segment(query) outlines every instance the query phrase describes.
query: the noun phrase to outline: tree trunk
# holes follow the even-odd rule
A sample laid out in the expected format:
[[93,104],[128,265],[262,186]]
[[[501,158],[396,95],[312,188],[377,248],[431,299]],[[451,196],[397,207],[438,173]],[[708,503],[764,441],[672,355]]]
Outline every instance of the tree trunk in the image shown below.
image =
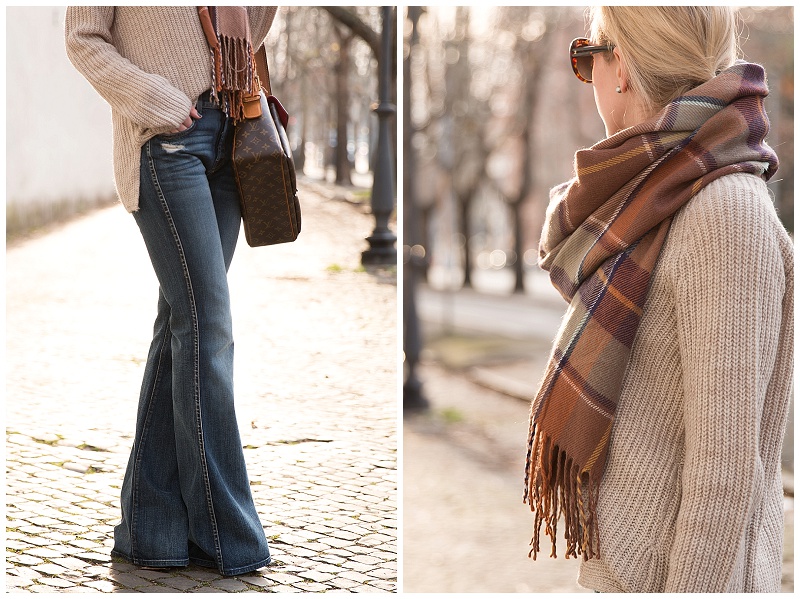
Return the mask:
[[515,280],[514,293],[524,293],[525,289],[524,282],[524,264],[523,255],[524,251],[523,244],[523,221],[521,212],[522,202],[516,202],[512,204],[514,227],[514,251],[516,255],[516,259],[514,265]]
[[460,232],[464,239],[464,253],[463,262],[464,270],[462,284],[463,288],[472,288],[472,283],[471,279],[472,263],[470,245],[471,230],[470,223],[471,202],[473,194],[471,190],[463,196],[459,196],[460,218]]
[[335,154],[336,183],[342,185],[352,185],[351,176],[351,166],[347,152],[347,145],[348,137],[347,133],[349,117],[349,88],[348,84],[349,62],[349,50],[353,38],[353,34],[345,35],[336,27],[336,32],[339,39],[339,59],[336,66],[337,132]]

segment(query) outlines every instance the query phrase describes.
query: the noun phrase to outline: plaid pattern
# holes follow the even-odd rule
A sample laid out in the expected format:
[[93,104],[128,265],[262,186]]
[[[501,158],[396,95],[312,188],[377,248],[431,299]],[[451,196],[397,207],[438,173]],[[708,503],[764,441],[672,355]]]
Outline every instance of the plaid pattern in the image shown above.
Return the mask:
[[658,115],[575,154],[575,178],[553,189],[540,245],[540,266],[550,272],[551,281],[570,304],[557,337],[543,380],[531,407],[524,498],[535,515],[530,555],[536,559],[542,522],[552,542],[551,557],[556,557],[556,528],[560,514],[564,519],[567,556],[589,559],[599,555],[596,502],[623,377],[649,289],[650,279],[675,212],[710,181],[727,174],[746,171],[769,179],[777,169],[777,156],[764,140],[770,126],[762,102],[768,91],[762,66],[740,62],[670,103]]

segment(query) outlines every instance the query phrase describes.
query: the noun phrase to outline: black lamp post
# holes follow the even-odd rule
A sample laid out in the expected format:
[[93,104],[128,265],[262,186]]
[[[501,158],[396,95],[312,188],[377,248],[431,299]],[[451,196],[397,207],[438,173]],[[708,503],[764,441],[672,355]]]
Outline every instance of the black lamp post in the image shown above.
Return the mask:
[[382,7],[382,50],[379,67],[380,71],[379,104],[375,110],[379,118],[378,151],[374,176],[371,203],[372,211],[375,217],[376,224],[371,236],[367,238],[370,246],[362,255],[362,264],[396,264],[396,237],[388,227],[388,223],[394,208],[394,172],[389,121],[396,112],[396,106],[390,102],[391,50],[392,42],[392,7]]

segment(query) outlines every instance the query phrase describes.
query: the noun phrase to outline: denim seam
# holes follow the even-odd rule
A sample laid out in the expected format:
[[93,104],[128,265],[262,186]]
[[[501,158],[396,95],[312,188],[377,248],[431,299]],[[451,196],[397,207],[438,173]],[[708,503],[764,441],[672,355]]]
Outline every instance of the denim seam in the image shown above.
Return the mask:
[[134,559],[138,559],[137,535],[138,506],[139,502],[138,479],[142,457],[144,443],[146,439],[153,408],[153,399],[158,382],[161,377],[164,351],[166,346],[166,340],[170,333],[169,323],[167,324],[159,353],[159,359],[153,381],[153,386],[150,392],[147,407],[142,426],[142,432],[134,463],[134,470],[132,476],[132,507],[130,537],[131,535],[131,554]]
[[226,118],[220,130],[217,135],[215,146],[214,162],[208,172],[211,174],[217,172],[224,163],[226,156],[230,156],[230,153],[226,154],[224,151],[226,138],[229,130],[229,120]]
[[205,452],[200,397],[200,375],[199,358],[200,350],[198,316],[190,275],[185,255],[179,235],[158,179],[151,151],[151,142],[147,141],[147,150],[151,175],[160,203],[174,240],[180,258],[190,304],[194,341],[193,345],[194,357],[194,392],[195,414],[198,438],[199,452],[206,495],[206,500],[216,552],[220,570],[224,567],[216,519],[214,512],[208,469]]

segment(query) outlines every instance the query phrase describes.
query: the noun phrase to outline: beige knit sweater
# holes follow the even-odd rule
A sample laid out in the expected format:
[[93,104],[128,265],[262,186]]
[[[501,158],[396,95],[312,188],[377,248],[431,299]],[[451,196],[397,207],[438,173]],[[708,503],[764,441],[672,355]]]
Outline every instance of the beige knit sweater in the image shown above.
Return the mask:
[[598,514],[601,558],[582,562],[578,582],[584,587],[605,592],[780,592],[783,516],[780,454],[792,389],[793,349],[793,246],[776,216],[765,184],[755,175],[738,174],[723,177],[704,188],[676,215],[656,269],[625,377],[611,438],[609,456],[599,492]]
[[[140,153],[141,147],[148,139],[176,128],[189,116],[190,110],[200,95],[211,87],[212,60],[195,6],[123,6],[113,7],[84,6],[67,8],[65,23],[66,49],[70,61],[112,107],[114,173],[118,195],[128,212],[138,210]],[[276,12],[276,7],[247,6],[253,43],[257,48],[263,43]]]

